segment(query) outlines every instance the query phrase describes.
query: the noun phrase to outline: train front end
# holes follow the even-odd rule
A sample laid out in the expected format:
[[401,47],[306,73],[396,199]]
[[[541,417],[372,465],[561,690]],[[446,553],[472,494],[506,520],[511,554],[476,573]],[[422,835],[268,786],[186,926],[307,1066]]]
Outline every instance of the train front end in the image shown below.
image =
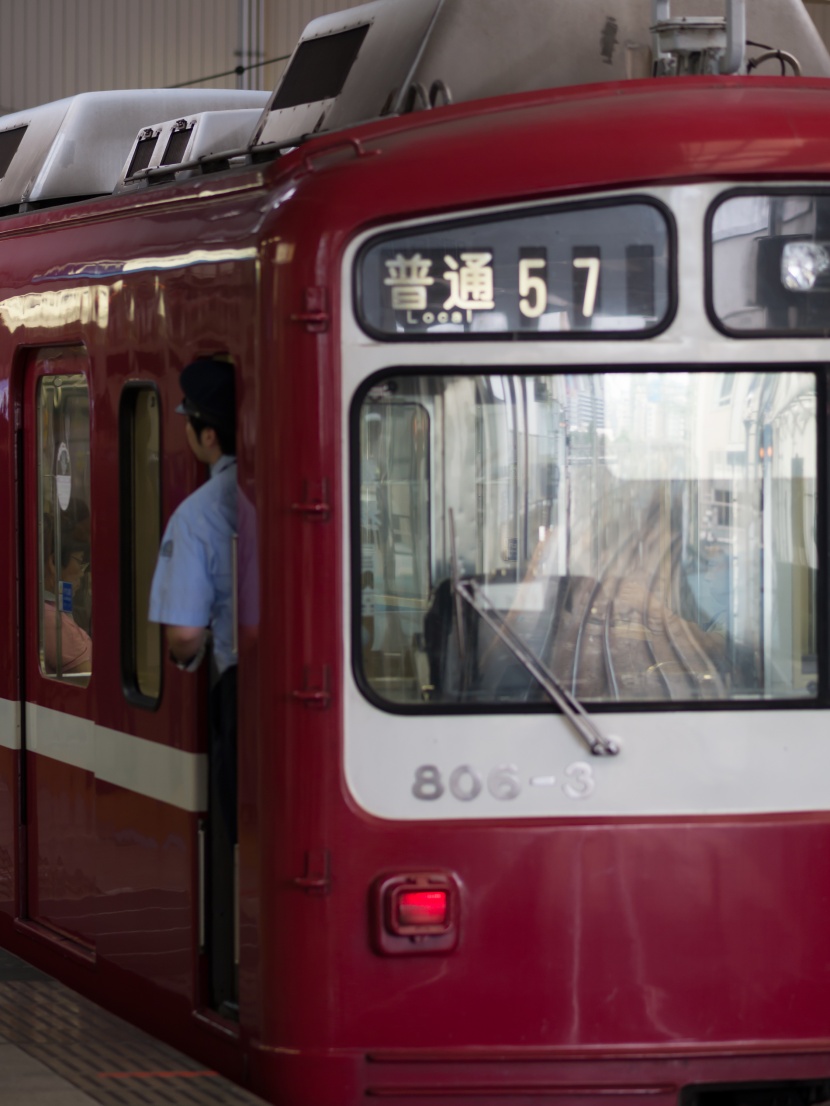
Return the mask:
[[[294,268],[277,274],[287,363],[305,366],[291,387],[320,421],[320,466],[304,470],[305,495],[287,557],[319,582],[305,602],[283,585],[299,636],[291,658],[300,689],[281,764],[300,787],[296,821],[282,820],[293,885],[280,884],[282,1010],[275,1025],[277,1083],[299,1102],[578,1103],[813,1106],[830,1098],[826,915],[830,827],[826,734],[830,688],[827,624],[827,365],[830,354],[830,154],[826,140],[827,80],[718,74],[548,90],[453,107],[425,83],[434,109],[312,139],[290,155],[297,170],[274,225]],[[295,430],[289,441],[309,460],[313,446]]]
[[[367,1044],[362,1091],[402,1103],[416,1093],[438,1102],[650,1100],[823,1101],[829,1089],[824,911],[830,826],[825,780],[827,707],[825,431],[830,195],[804,171],[783,182],[726,171],[723,181],[695,181],[694,155],[668,136],[673,110],[705,113],[712,90],[689,89],[669,109],[644,93],[616,150],[621,159],[644,116],[666,132],[662,152],[649,154],[656,181],[613,186],[614,148],[593,165],[598,185],[539,198],[507,199],[557,128],[563,149],[599,144],[609,106],[583,101],[519,108],[493,145],[505,162],[487,182],[500,201],[383,222],[354,237],[342,257],[339,308],[343,518],[343,814],[332,851],[333,895],[354,881],[361,889],[337,925],[362,930],[364,946],[340,982],[355,999],[343,1009],[345,1039]],[[723,88],[726,120],[717,141],[740,160],[739,137],[754,111],[773,108],[763,92],[751,112]],[[473,174],[483,156],[472,141],[463,158]]]

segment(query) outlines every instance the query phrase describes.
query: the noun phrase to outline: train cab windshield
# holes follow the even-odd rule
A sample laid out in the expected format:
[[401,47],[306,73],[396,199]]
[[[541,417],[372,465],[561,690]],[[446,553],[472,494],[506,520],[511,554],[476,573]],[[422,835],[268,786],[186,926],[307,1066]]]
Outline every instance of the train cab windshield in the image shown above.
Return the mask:
[[399,372],[371,381],[355,405],[359,534],[356,538],[356,667],[366,694],[386,707],[543,707],[549,699],[528,665],[505,643],[503,628],[576,698],[590,703],[807,699],[818,695],[816,569],[817,377],[812,371],[663,371],[453,375]]

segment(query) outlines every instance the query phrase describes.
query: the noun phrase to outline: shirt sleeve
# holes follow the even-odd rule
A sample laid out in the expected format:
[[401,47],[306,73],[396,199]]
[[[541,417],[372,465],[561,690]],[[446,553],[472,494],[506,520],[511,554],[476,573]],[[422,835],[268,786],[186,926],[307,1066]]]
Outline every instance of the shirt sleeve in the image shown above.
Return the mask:
[[57,620],[60,616],[61,634],[61,667],[63,672],[72,672],[83,664],[92,662],[92,642],[89,636],[74,620],[71,616],[61,611],[59,616],[54,604],[47,602],[44,606],[44,659],[47,673],[54,673],[57,669]]
[[191,525],[186,513],[179,508],[171,518],[165,531],[152,583],[148,617],[150,621],[170,625],[194,627],[209,625],[214,590],[209,571],[208,552],[204,541]]
[[89,636],[69,615],[62,616],[62,665],[65,672],[72,672],[87,662],[91,668],[92,658],[92,642]]

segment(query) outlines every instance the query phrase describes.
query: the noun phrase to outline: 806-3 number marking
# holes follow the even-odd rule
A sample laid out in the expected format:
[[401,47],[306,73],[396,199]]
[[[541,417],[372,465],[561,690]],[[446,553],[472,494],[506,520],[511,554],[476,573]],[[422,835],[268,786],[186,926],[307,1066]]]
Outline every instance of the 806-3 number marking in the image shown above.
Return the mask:
[[[467,764],[461,765],[452,770],[446,782],[437,766],[432,764],[420,765],[415,771],[411,791],[416,800],[433,801],[440,799],[447,791],[458,801],[471,802],[478,798],[485,786],[483,777],[475,768]],[[555,776],[531,777],[530,786],[554,787],[558,785],[568,798],[575,800],[587,798],[594,792],[595,780],[592,767],[586,762],[578,761],[565,768],[560,781]],[[523,791],[517,767],[512,764],[498,765],[490,771],[486,779],[487,790],[494,798],[504,801],[516,799]]]

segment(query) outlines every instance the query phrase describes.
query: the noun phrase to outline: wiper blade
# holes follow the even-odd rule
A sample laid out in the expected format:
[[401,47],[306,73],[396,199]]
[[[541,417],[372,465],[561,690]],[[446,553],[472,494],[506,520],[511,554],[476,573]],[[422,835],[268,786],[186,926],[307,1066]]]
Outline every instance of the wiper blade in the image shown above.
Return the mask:
[[[557,679],[512,629],[507,621],[495,607],[475,580],[460,577],[455,570],[452,577],[452,589],[454,594],[471,606],[533,677],[567,718],[578,736],[593,756],[616,756],[620,750],[619,743],[613,738],[602,733],[584,707]],[[457,563],[453,556],[453,567]]]

